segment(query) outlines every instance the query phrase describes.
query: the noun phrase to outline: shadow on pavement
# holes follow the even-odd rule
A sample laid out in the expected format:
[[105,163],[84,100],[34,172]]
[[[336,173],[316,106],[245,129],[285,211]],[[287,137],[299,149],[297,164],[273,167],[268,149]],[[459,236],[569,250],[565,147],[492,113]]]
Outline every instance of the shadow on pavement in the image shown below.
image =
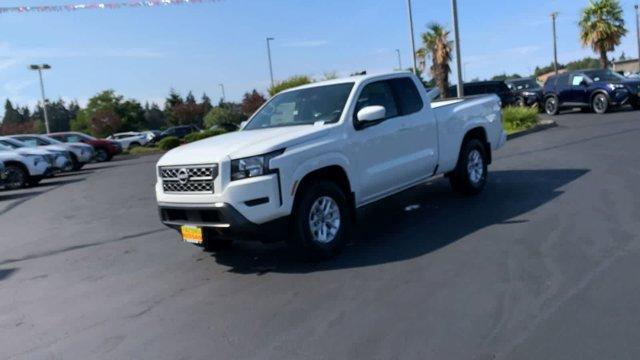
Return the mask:
[[0,281],[6,280],[8,278],[12,275],[17,271],[17,268],[13,268],[9,269],[0,269]]
[[428,184],[419,186],[367,207],[361,220],[355,227],[352,244],[337,258],[322,262],[304,262],[297,259],[281,244],[267,245],[252,243],[238,242],[229,250],[211,254],[217,262],[230,268],[230,272],[246,274],[261,274],[269,272],[292,273],[301,273],[367,266],[406,260],[426,255],[463,238],[481,229],[492,226],[524,223],[528,220],[516,218],[551,201],[564,193],[560,188],[585,175],[590,170],[582,169],[495,171],[490,174],[490,181],[485,192],[476,197],[464,198],[452,193],[446,179],[438,179]]

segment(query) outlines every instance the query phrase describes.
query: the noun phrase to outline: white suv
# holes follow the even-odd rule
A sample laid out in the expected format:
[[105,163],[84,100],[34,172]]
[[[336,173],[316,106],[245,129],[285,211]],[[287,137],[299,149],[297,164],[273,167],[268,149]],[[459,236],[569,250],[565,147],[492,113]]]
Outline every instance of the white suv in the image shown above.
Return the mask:
[[7,147],[0,145],[0,159],[5,165],[6,178],[5,189],[16,189],[38,184],[44,178],[50,175],[53,170],[53,166],[43,155],[22,155]]
[[12,135],[11,137],[22,142],[28,146],[41,148],[49,150],[64,151],[69,151],[71,158],[73,170],[79,170],[86,164],[92,161],[95,154],[93,147],[91,145],[79,143],[64,143],[54,139],[45,135],[31,134],[25,134],[21,135]]

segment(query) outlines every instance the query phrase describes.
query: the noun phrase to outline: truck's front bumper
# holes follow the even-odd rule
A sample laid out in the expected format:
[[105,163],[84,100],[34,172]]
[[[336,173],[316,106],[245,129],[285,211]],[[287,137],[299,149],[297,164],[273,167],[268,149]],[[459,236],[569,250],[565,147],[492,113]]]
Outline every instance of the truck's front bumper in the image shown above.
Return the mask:
[[182,225],[195,226],[212,231],[217,237],[250,240],[257,240],[269,242],[280,240],[286,228],[287,218],[285,217],[281,218],[258,225],[250,221],[231,205],[224,203],[216,203],[212,205],[194,204],[158,203],[160,218],[163,224],[180,232]]

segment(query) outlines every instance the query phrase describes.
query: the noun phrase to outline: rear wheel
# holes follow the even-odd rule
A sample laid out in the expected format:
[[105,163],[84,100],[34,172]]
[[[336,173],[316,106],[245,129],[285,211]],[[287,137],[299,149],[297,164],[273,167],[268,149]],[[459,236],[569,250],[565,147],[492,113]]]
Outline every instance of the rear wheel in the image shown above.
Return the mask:
[[478,194],[483,191],[487,181],[487,168],[488,160],[484,144],[480,141],[476,139],[471,139],[464,144],[462,148],[456,169],[448,175],[453,190],[463,195],[469,196]]
[[72,169],[74,171],[79,171],[84,165],[84,164],[78,161],[77,157],[73,154],[71,155]]
[[559,108],[558,99],[554,96],[550,96],[545,100],[544,107],[546,114],[552,116],[557,114],[559,110]]
[[7,177],[5,185],[5,189],[12,190],[23,188],[27,186],[28,175],[26,171],[22,168],[18,166],[14,165],[7,165],[5,170],[6,170]]
[[592,108],[595,113],[600,114],[604,114],[608,111],[609,105],[609,101],[606,95],[599,93],[601,94],[596,94],[592,100]]
[[346,244],[351,227],[351,214],[346,195],[342,189],[333,182],[325,180],[316,180],[301,188],[295,204],[292,220],[292,229],[289,239],[289,245],[296,251],[308,257],[315,258],[328,258],[340,252]]
[[27,184],[30,186],[35,186],[39,184],[43,178],[38,176],[39,177],[31,177],[27,180]]

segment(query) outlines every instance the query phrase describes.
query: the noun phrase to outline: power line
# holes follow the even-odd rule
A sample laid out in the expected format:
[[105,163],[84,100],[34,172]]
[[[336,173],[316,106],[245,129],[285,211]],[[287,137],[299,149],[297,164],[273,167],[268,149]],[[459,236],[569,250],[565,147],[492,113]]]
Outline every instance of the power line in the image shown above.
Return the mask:
[[16,6],[10,7],[0,7],[0,14],[8,13],[55,12],[61,12],[66,11],[70,12],[82,10],[114,10],[126,8],[140,8],[195,4],[219,2],[223,0],[147,0],[145,1],[116,1],[104,2],[86,3],[59,5]]

